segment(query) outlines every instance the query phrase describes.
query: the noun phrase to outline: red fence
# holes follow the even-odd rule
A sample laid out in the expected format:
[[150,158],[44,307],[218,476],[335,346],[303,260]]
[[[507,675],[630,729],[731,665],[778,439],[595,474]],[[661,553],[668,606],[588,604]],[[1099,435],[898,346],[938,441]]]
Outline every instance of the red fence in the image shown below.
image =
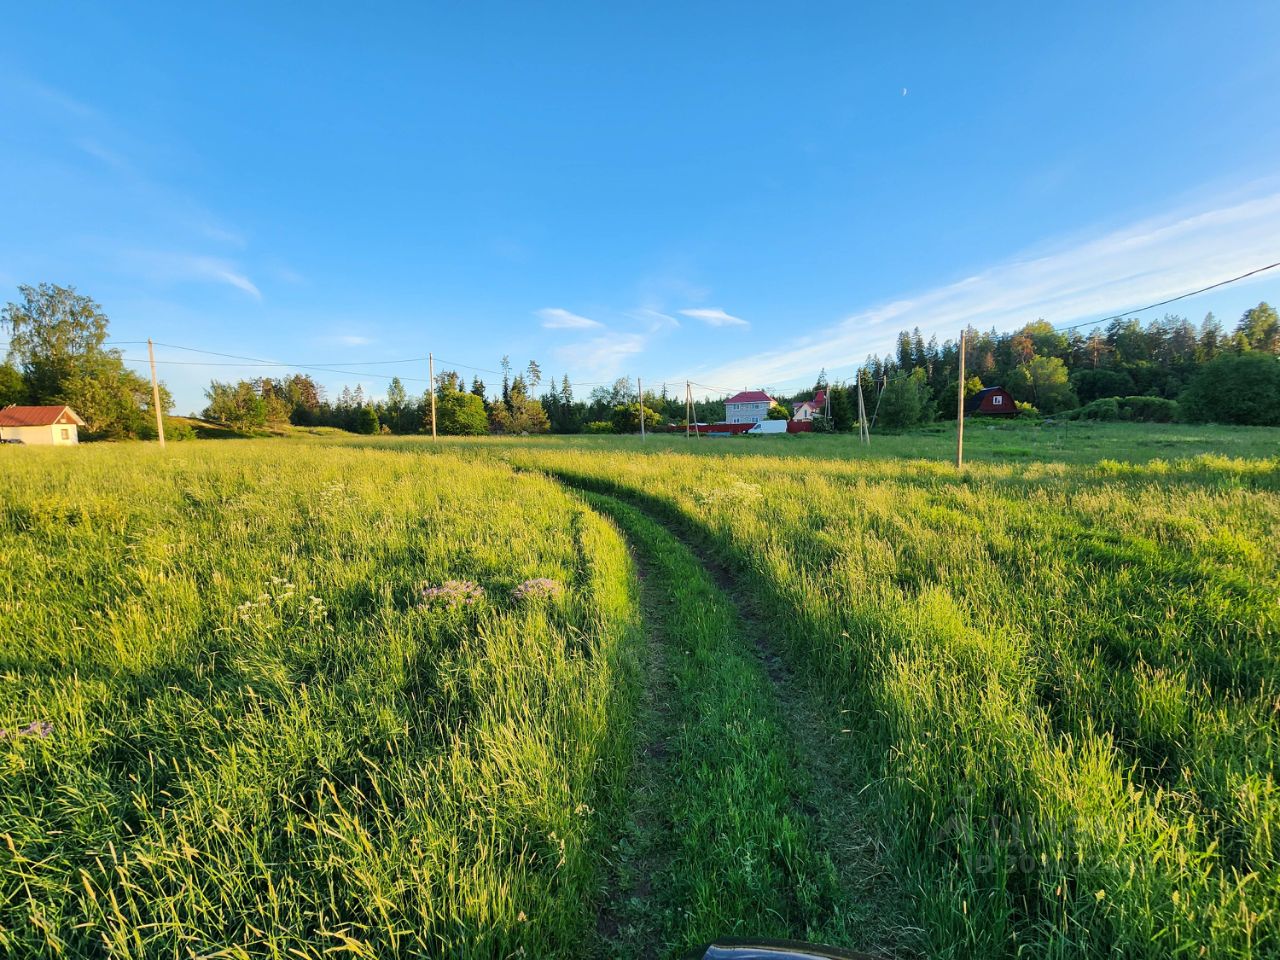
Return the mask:
[[[750,430],[756,424],[750,423],[719,423],[715,424],[699,424],[694,427],[695,431],[702,434],[722,434],[739,435]],[[812,421],[789,420],[787,424],[787,433],[801,433],[812,432],[813,426]],[[685,426],[672,424],[668,428],[669,432],[680,433],[685,432]]]

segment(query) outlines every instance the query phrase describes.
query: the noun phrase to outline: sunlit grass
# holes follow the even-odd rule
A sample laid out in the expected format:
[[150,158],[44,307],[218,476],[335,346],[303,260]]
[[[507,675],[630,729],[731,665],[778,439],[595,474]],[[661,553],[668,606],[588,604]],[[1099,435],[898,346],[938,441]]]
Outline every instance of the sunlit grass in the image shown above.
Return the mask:
[[982,957],[1027,950],[1038,956],[1268,956],[1280,950],[1280,793],[1276,785],[1280,754],[1280,461],[1205,455],[1184,461],[973,465],[960,477],[944,463],[922,461],[802,462],[765,456],[581,456],[534,448],[513,456],[573,480],[632,498],[733,561],[745,587],[759,592],[795,667],[820,675],[833,705],[851,717],[850,746],[873,768],[882,830],[918,897],[919,922],[937,954]]
[[[627,757],[635,611],[628,556],[616,531],[549,482],[459,460],[263,443],[190,445],[168,453],[138,446],[24,453],[0,470],[0,728],[47,721],[50,735],[6,738],[0,746],[0,943],[13,955],[130,956],[321,956],[334,949],[357,955],[575,955],[593,925],[600,857]],[[486,597],[472,605],[420,605],[422,586],[472,580]],[[537,577],[563,585],[555,595],[529,595],[518,586]]]
[[[19,451],[0,466],[0,946],[15,956],[392,956],[603,956],[595,927],[635,771],[634,714],[644,649],[633,563],[618,529],[554,478],[614,493],[727,561],[798,677],[812,677],[849,753],[850,791],[863,791],[919,939],[936,956],[1273,956],[1280,952],[1280,603],[1280,466],[1272,432],[1102,426],[1058,448],[1053,433],[984,431],[962,476],[948,462],[944,432],[887,438],[860,452],[845,438],[689,442],[679,438],[476,441],[257,441]],[[735,931],[853,940],[851,891],[837,889],[801,796],[772,688],[742,649],[729,606],[669,536],[638,512],[598,500],[651,563],[675,649],[669,767],[681,791],[664,794],[677,867],[651,879],[655,930],[668,946]]]

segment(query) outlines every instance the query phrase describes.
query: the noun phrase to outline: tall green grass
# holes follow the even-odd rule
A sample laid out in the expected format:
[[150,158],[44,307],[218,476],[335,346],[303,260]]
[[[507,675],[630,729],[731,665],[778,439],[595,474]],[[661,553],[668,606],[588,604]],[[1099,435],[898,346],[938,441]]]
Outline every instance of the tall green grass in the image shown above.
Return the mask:
[[629,497],[731,560],[746,588],[758,591],[795,668],[820,675],[835,708],[849,711],[851,747],[874,769],[880,832],[894,847],[896,863],[917,893],[917,915],[933,956],[1280,956],[1280,789],[1280,604],[1280,460],[1234,460],[1212,456],[1174,462],[973,466],[961,476],[945,464],[886,460],[840,463],[760,457],[576,455],[535,448],[511,455],[571,480]]
[[[49,736],[11,735],[0,741],[0,949],[9,955],[98,957],[577,956],[593,934],[602,860],[629,760],[638,618],[630,558],[616,531],[549,481],[461,459],[266,442],[183,445],[167,453],[141,446],[22,451],[0,465],[0,725],[11,733],[33,722],[53,724]],[[488,593],[485,603],[453,609],[420,609],[419,587],[452,579],[474,580]],[[511,597],[518,582],[551,577],[566,588],[560,597],[521,603]]]

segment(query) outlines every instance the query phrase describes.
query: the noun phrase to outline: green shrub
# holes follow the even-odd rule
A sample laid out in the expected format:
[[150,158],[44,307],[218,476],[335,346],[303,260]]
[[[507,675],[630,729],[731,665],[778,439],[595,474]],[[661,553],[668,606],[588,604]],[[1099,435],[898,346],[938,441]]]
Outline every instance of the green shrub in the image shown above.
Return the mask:
[[1146,396],[1131,396],[1120,399],[1121,415],[1122,419],[1145,422],[1169,423],[1177,419],[1179,410],[1178,402],[1160,397]]
[[1082,419],[1104,421],[1115,421],[1121,419],[1119,401],[1113,397],[1096,400],[1075,411],[1071,411],[1071,419]]
[[439,432],[446,435],[481,436],[488,433],[488,418],[481,398],[472,394],[458,391],[446,391],[437,399],[437,427]]
[[372,406],[364,406],[357,411],[353,428],[354,432],[360,434],[373,435],[378,433],[380,424],[376,411]]
[[931,395],[923,369],[916,369],[911,375],[890,381],[883,391],[880,400],[879,425],[889,429],[904,429],[916,426],[931,419]]
[[1280,425],[1280,358],[1262,352],[1248,352],[1240,354],[1223,354],[1199,368],[1187,389],[1179,399],[1183,416],[1193,422],[1209,422],[1246,425]]
[[180,441],[193,440],[197,438],[194,428],[188,423],[181,421],[175,421],[166,417],[164,423],[165,432],[167,440],[176,441]]
[[1073,420],[1122,421],[1168,423],[1178,419],[1179,407],[1177,402],[1160,397],[1146,396],[1130,396],[1126,397],[1109,397],[1096,400],[1084,406],[1060,415],[1061,419]]
[[612,434],[616,432],[613,423],[606,421],[592,421],[585,424],[583,428],[583,432],[589,434]]
[[[613,432],[622,433],[632,433],[640,431],[640,408],[638,404],[624,404],[615,407],[612,416]],[[646,430],[653,431],[661,428],[663,421],[661,415],[655,410],[646,406],[644,410],[644,425]]]

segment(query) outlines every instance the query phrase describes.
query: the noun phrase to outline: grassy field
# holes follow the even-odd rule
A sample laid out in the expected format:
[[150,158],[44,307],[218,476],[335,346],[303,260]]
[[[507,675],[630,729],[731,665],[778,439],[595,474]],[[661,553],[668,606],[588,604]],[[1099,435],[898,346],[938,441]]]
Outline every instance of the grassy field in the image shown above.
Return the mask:
[[[668,956],[718,934],[813,937],[886,954],[950,957],[1273,956],[1280,954],[1280,430],[1077,424],[970,429],[965,473],[946,465],[955,440],[944,431],[876,438],[869,450],[842,436],[688,441],[682,437],[485,440],[307,439],[21,451],[0,461],[0,778],[0,943],[16,956],[234,956]],[[420,591],[454,580],[478,584],[484,600],[451,606]],[[519,599],[519,583],[544,576],[563,588],[556,597]]]
[[[0,471],[0,728],[0,944],[13,956],[289,956],[356,955],[573,956],[594,926],[601,858],[628,758],[636,609],[628,554],[614,529],[549,482],[459,460],[253,441],[148,447],[24,450]],[[470,580],[486,592],[477,604],[423,604],[422,586]],[[563,587],[558,597],[515,596],[519,583],[546,577]]]
[[[1102,460],[1143,463],[1154,459],[1179,460],[1205,455],[1255,459],[1280,456],[1280,428],[1077,422],[1043,425],[1017,421],[996,423],[977,421],[966,426],[965,462],[1017,465],[1022,463],[1049,462],[1086,466]],[[522,437],[511,449],[635,454],[691,453],[690,443],[700,456],[765,456],[786,459],[894,460],[919,459],[955,463],[955,424],[941,424],[907,433],[876,433],[869,446],[859,445],[856,435],[791,435],[754,437],[686,439],[683,434],[655,433],[643,440],[633,436]],[[473,440],[441,439],[441,443],[490,449],[508,443],[494,437]],[[415,445],[419,439],[400,441]]]
[[1036,956],[1268,956],[1280,951],[1280,792],[1275,784],[1280,757],[1280,460],[1213,457],[1135,465],[1108,458],[1094,464],[976,464],[960,476],[943,463],[886,458],[829,462],[744,455],[731,461],[694,456],[560,453],[545,449],[512,456],[572,482],[624,496],[719,553],[761,597],[791,664],[815,676],[852,731],[849,741],[878,800],[878,828],[914,895],[927,954],[988,957],[1030,949]]

